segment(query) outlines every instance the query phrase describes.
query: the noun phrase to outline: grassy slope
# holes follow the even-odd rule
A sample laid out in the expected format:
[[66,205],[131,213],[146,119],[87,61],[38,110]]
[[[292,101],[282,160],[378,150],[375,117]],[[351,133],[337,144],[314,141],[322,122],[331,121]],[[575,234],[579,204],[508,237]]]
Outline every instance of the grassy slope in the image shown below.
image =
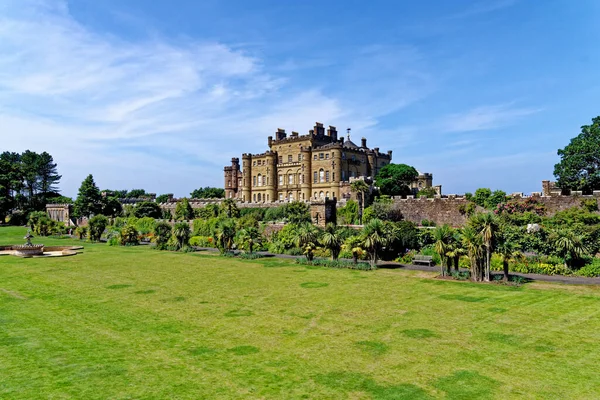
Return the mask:
[[[307,269],[284,260],[239,261],[206,255],[157,252],[146,247],[120,248],[86,243],[84,253],[73,257],[46,259],[22,259],[10,256],[0,256],[0,398],[24,399],[41,398],[391,398],[424,399],[441,397],[450,399],[511,398],[599,398],[600,289],[551,285],[516,288],[432,280],[417,272],[380,270],[373,272],[341,270]],[[0,228],[0,244],[21,243],[24,229]],[[33,243],[70,244],[74,241],[35,238]]]

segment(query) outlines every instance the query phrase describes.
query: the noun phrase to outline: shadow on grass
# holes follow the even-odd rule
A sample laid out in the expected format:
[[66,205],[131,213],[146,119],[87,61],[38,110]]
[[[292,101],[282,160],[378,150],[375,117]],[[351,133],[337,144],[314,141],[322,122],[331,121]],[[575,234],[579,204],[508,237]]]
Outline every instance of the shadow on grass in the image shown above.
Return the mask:
[[434,338],[439,337],[439,335],[433,331],[428,329],[408,329],[400,331],[402,334],[407,337],[420,339],[429,338]]
[[359,341],[354,344],[360,349],[372,355],[377,356],[387,353],[389,350],[389,346],[384,343],[375,341]]
[[438,389],[446,393],[446,399],[466,400],[467,399],[489,399],[494,397],[494,393],[500,386],[499,382],[489,377],[479,374],[478,372],[465,370],[456,372],[452,375],[440,378],[434,382],[433,386]]

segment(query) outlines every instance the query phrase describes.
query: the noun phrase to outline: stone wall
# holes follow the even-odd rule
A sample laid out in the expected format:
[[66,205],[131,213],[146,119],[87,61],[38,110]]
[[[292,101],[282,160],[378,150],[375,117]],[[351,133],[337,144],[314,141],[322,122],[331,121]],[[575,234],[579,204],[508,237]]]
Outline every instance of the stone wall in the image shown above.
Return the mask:
[[405,199],[394,198],[394,204],[401,212],[405,220],[418,224],[425,220],[433,221],[438,225],[447,224],[453,226],[461,226],[465,224],[467,216],[461,214],[459,210],[461,205],[465,206],[470,202],[463,197],[423,198],[416,199],[411,196]]

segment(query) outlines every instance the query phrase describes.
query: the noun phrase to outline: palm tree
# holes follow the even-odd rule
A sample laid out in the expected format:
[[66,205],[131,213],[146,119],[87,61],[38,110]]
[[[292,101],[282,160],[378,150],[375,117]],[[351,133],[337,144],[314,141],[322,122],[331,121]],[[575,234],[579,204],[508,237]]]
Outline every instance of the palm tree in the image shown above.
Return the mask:
[[362,238],[359,236],[350,236],[345,242],[343,246],[345,249],[349,250],[352,254],[354,264],[358,264],[358,260],[364,253],[362,246]]
[[178,249],[181,249],[187,245],[189,241],[190,235],[190,228],[188,222],[180,222],[175,224],[173,230],[173,234],[177,242]]
[[253,249],[256,244],[260,244],[261,240],[261,236],[260,233],[256,227],[248,227],[243,229],[238,232],[238,239],[240,243],[242,248],[248,248],[249,253],[253,253]]
[[483,256],[484,248],[482,236],[472,227],[468,226],[462,229],[462,242],[470,261],[471,269],[471,280],[480,281],[483,279]]
[[444,265],[449,271],[450,266],[449,265],[450,262],[448,254],[451,249],[451,242],[454,234],[453,230],[448,224],[436,227],[433,233],[434,239],[435,241],[434,246],[435,250],[439,255],[441,259],[441,275],[446,277],[446,273],[444,269]]
[[384,247],[385,247],[395,239],[396,231],[387,227],[385,223],[378,219],[374,219],[364,226],[362,233],[362,246],[366,250],[370,257],[370,262],[372,267],[375,267],[379,256]]
[[490,275],[491,255],[494,249],[495,240],[499,230],[499,222],[497,217],[492,213],[480,214],[482,213],[473,215],[469,221],[469,222],[481,236],[486,250],[486,261],[485,266],[484,281],[490,281]]
[[362,224],[363,212],[364,214],[365,195],[369,190],[369,185],[367,185],[365,181],[361,179],[357,179],[350,184],[350,188],[352,192],[356,192],[359,200],[360,206],[359,223]]
[[549,239],[553,243],[557,253],[563,257],[565,261],[565,267],[570,268],[574,261],[579,260],[589,253],[589,249],[583,240],[583,237],[568,229],[559,229],[552,233]]
[[454,230],[446,254],[448,258],[449,263],[448,268],[448,273],[450,272],[449,270],[450,264],[452,264],[455,272],[459,272],[459,264],[460,258],[467,253],[463,245],[462,240],[461,234],[459,230]]
[[296,243],[298,247],[304,250],[303,253],[306,257],[308,261],[312,261],[314,257],[313,251],[316,247],[315,243],[317,242],[319,231],[315,226],[310,223],[306,223],[299,225],[296,231]]
[[339,233],[339,229],[336,225],[332,223],[328,223],[326,226],[320,241],[323,246],[330,251],[332,260],[337,260],[342,246],[342,241]]
[[510,241],[508,237],[500,232],[495,250],[496,253],[501,257],[503,265],[503,280],[508,283],[509,277],[509,264],[510,260],[514,258],[518,258],[522,257],[522,253],[519,250],[519,246],[514,242]]
[[214,237],[215,240],[223,253],[230,250],[232,246],[235,235],[235,224],[233,220],[229,219],[225,219],[220,221],[215,228]]
[[224,199],[221,204],[221,207],[225,214],[226,214],[227,218],[233,218],[239,216],[239,210],[234,199],[228,198],[229,199]]

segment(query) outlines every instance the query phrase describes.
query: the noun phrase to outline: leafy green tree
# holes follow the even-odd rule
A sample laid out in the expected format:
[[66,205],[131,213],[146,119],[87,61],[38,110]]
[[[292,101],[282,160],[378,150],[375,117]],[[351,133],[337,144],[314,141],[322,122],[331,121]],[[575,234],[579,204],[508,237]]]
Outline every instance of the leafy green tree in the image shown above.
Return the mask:
[[4,152],[0,156],[0,223],[4,222],[5,218],[16,206],[16,200],[15,196],[20,192],[23,187],[22,170],[21,172],[20,156],[18,153]]
[[600,116],[592,118],[592,124],[582,126],[580,134],[571,140],[567,146],[557,152],[561,159],[554,167],[554,174],[557,179],[557,184],[563,191],[574,190],[580,190],[589,195],[594,190],[600,190]]
[[418,176],[418,172],[414,167],[404,164],[388,164],[380,169],[375,179],[375,184],[380,188],[381,194],[392,196],[405,196],[411,193],[410,185]]
[[188,198],[184,198],[178,202],[175,209],[175,219],[179,221],[184,220],[191,220],[194,218],[194,214],[193,209],[190,204]]
[[55,196],[57,197],[52,197],[47,200],[47,203],[52,204],[73,204],[73,200],[71,197],[63,196]]
[[486,253],[485,271],[484,276],[484,281],[489,281],[490,279],[491,255],[494,250],[494,247],[499,230],[500,224],[499,219],[492,213],[479,213],[481,214],[476,214],[471,217],[468,223],[482,236],[483,243],[485,247]]
[[359,222],[359,209],[358,202],[352,200],[348,200],[345,206],[337,208],[337,215],[338,223],[343,224],[341,225],[349,224],[351,225]]
[[134,216],[138,218],[149,217],[149,218],[160,219],[162,216],[162,210],[158,203],[146,201],[144,202],[137,203],[134,209]]
[[124,246],[127,245],[138,245],[139,243],[138,236],[138,232],[135,226],[127,224],[121,229],[120,234],[120,244]]
[[441,226],[436,227],[433,232],[434,241],[434,248],[440,257],[441,261],[441,275],[446,277],[447,271],[449,274],[450,266],[450,259],[448,253],[450,252],[453,239],[454,231],[449,225],[446,224]]
[[227,218],[225,219],[221,219],[217,224],[214,231],[214,239],[218,247],[222,253],[229,251],[232,247],[236,233],[235,220]]
[[153,230],[157,249],[161,250],[165,249],[170,238],[172,234],[172,227],[169,223],[163,222],[159,222],[155,224],[154,229]]
[[357,193],[357,196],[360,207],[359,218],[359,223],[362,224],[363,217],[366,200],[366,195],[369,191],[370,187],[366,183],[364,180],[355,180],[350,184],[350,188],[352,192]]
[[491,210],[495,209],[498,205],[505,202],[507,197],[505,192],[501,190],[496,190],[492,192],[490,196],[485,203],[485,207],[490,210]]
[[186,222],[179,222],[174,225],[173,230],[173,237],[175,238],[177,246],[177,250],[181,250],[188,245],[191,234],[190,225]]
[[306,257],[308,261],[312,261],[314,257],[314,251],[316,248],[316,244],[318,241],[319,231],[317,227],[308,222],[307,222],[297,226],[294,233],[295,238],[296,246],[303,250],[303,253]]
[[462,229],[461,241],[470,261],[470,271],[471,279],[475,281],[482,281],[484,277],[484,268],[485,266],[483,237],[471,226],[467,226]]
[[378,219],[373,219],[364,226],[361,234],[362,240],[362,247],[369,255],[371,267],[375,267],[381,253],[386,246],[395,239],[396,232],[392,229],[386,229],[384,222]]
[[320,239],[322,246],[330,251],[332,260],[337,260],[339,256],[343,242],[340,233],[340,229],[334,224],[328,222]]
[[90,240],[93,241],[99,241],[105,229],[108,224],[108,219],[105,215],[98,214],[89,219],[88,223]]
[[206,187],[197,189],[190,193],[190,197],[195,199],[208,198],[225,198],[225,190],[221,188],[211,187]]
[[133,189],[127,193],[124,197],[129,198],[140,198],[145,196],[146,195],[146,191],[143,189]]
[[240,230],[237,236],[238,241],[243,249],[247,249],[249,253],[252,253],[255,246],[258,245],[260,246],[262,237],[261,237],[260,233],[256,227],[247,227]]
[[239,217],[240,213],[240,212],[234,199],[226,199],[222,201],[221,206],[221,212],[228,218],[234,218]]
[[549,239],[554,245],[556,253],[565,259],[565,267],[570,268],[590,252],[585,244],[582,236],[576,234],[573,230],[567,229],[558,229],[551,234]]
[[166,203],[168,201],[169,197],[169,195],[167,194],[162,194],[158,196],[157,196],[155,200],[157,204]]
[[106,216],[113,218],[122,215],[123,207],[116,197],[106,197],[102,198],[102,208],[101,213]]
[[289,203],[284,206],[284,211],[285,217],[289,223],[296,224],[301,224],[306,222],[310,222],[310,209],[309,205],[303,202],[298,201],[294,201]]
[[470,200],[481,207],[485,208],[488,201],[492,194],[492,193],[491,189],[487,188],[478,188],[473,196]]
[[91,215],[100,213],[102,209],[102,197],[99,190],[94,181],[93,177],[90,173],[84,180],[81,185],[76,199],[74,205],[74,215],[78,217],[88,217]]

